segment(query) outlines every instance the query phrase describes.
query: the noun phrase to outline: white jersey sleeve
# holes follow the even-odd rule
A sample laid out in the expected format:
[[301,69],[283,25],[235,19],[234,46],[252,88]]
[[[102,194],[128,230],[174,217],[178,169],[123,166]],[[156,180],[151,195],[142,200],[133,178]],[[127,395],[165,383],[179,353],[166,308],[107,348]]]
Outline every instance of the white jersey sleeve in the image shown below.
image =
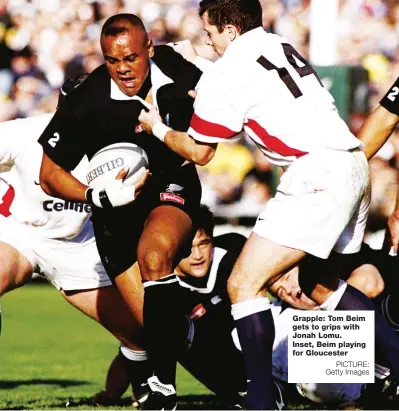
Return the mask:
[[222,142],[237,138],[242,131],[244,119],[244,113],[237,102],[236,97],[232,91],[231,87],[223,78],[222,72],[218,71],[218,64],[214,62],[214,67],[207,70],[202,76],[197,86],[197,96],[194,105],[194,112],[188,132],[190,136],[199,141],[211,143]]
[[18,119],[0,123],[0,165],[10,165],[20,153],[22,153],[31,142],[32,140],[32,136],[39,136],[47,125],[54,113],[51,113],[25,119]]
[[201,70],[203,72],[208,71],[206,70],[212,69],[214,63],[211,61],[207,59],[197,55],[194,61],[195,66]]

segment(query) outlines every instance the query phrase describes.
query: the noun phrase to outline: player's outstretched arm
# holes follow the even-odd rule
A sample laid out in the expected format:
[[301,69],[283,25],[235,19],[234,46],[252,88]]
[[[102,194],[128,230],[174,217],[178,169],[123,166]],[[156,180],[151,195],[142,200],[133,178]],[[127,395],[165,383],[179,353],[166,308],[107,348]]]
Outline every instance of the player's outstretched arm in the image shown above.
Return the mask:
[[193,45],[190,40],[183,40],[178,42],[170,43],[166,44],[171,47],[178,53],[188,61],[195,65],[199,69],[203,72],[213,67],[213,62],[202,57],[198,55]]
[[388,139],[399,121],[399,115],[392,113],[379,104],[376,109],[368,116],[359,133],[358,138],[364,143],[364,149],[367,159],[372,158]]
[[205,165],[211,161],[215,154],[217,146],[217,143],[204,143],[194,140],[188,133],[184,132],[175,131],[163,124],[162,119],[155,106],[151,106],[148,111],[142,110],[139,120],[143,129],[149,133],[151,133],[162,141],[171,149],[189,161],[199,165]]

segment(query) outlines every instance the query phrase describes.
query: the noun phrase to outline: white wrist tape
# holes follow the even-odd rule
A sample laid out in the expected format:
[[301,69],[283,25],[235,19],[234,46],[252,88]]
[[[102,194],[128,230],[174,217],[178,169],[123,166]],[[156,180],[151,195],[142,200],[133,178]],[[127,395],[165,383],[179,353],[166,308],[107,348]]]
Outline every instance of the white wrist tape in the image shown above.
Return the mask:
[[152,130],[152,134],[157,137],[157,138],[163,142],[164,142],[165,138],[166,135],[168,131],[172,130],[172,129],[161,122],[157,122],[153,127]]

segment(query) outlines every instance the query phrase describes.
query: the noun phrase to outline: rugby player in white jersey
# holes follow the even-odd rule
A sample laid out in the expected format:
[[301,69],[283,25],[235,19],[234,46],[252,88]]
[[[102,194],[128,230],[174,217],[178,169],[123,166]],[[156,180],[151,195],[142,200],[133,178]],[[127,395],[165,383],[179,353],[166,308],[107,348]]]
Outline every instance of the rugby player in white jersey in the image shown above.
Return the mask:
[[[10,171],[0,173],[0,296],[9,291],[22,285],[31,279],[33,272],[38,272],[56,287],[64,298],[73,306],[108,329],[121,343],[121,356],[131,379],[134,395],[138,397],[145,393],[141,384],[147,380],[150,370],[146,352],[142,349],[142,315],[141,308],[143,293],[139,270],[131,291],[138,301],[136,319],[132,314],[123,301],[118,291],[114,288],[103,267],[96,246],[90,217],[90,205],[74,202],[65,201],[49,196],[43,192],[39,184],[39,176],[42,154],[42,148],[37,140],[52,118],[52,114],[0,123],[0,166],[11,165]],[[85,157],[72,173],[77,178],[84,181],[88,161]],[[72,85],[70,80],[67,87]]]
[[[332,97],[322,84],[313,68],[292,46],[279,36],[265,32],[262,27],[262,10],[258,0],[205,0],[200,3],[199,13],[208,36],[207,42],[221,58],[202,76],[198,84],[193,116],[187,133],[177,132],[166,126],[154,108],[147,112],[143,110],[140,119],[142,127],[188,160],[200,165],[207,164],[214,156],[218,143],[232,140],[244,130],[269,160],[285,170],[274,198],[269,201],[260,216],[232,272],[228,287],[234,316],[245,360],[249,383],[246,407],[250,409],[270,409],[274,407],[271,355],[274,337],[274,325],[266,292],[270,284],[301,261],[305,263],[300,280],[301,288],[319,304],[339,300],[337,309],[374,310],[374,306],[366,296],[350,286],[338,291],[338,281],[325,281],[323,263],[334,250],[334,264],[339,262],[338,255],[353,253],[360,250],[370,203],[370,185],[368,164],[359,142],[339,116]],[[376,313],[376,343],[381,346],[389,358],[393,372],[399,376],[399,340],[380,315]],[[315,293],[308,278],[315,273],[319,282],[326,282],[323,293]]]

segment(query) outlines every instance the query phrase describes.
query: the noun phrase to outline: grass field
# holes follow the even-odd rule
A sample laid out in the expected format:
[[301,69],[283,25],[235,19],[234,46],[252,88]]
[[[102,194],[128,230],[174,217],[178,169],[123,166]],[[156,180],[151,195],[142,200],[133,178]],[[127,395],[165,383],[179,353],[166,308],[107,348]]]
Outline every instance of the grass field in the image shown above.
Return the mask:
[[[92,395],[102,389],[107,368],[117,351],[118,343],[112,336],[93,321],[87,318],[63,300],[56,290],[48,284],[41,283],[28,285],[2,297],[1,302],[3,314],[2,334],[0,338],[0,409],[94,409],[101,409],[91,405],[90,399]],[[220,407],[211,393],[180,367],[178,371],[179,409],[216,409]],[[117,409],[132,409],[127,395],[124,407]]]

